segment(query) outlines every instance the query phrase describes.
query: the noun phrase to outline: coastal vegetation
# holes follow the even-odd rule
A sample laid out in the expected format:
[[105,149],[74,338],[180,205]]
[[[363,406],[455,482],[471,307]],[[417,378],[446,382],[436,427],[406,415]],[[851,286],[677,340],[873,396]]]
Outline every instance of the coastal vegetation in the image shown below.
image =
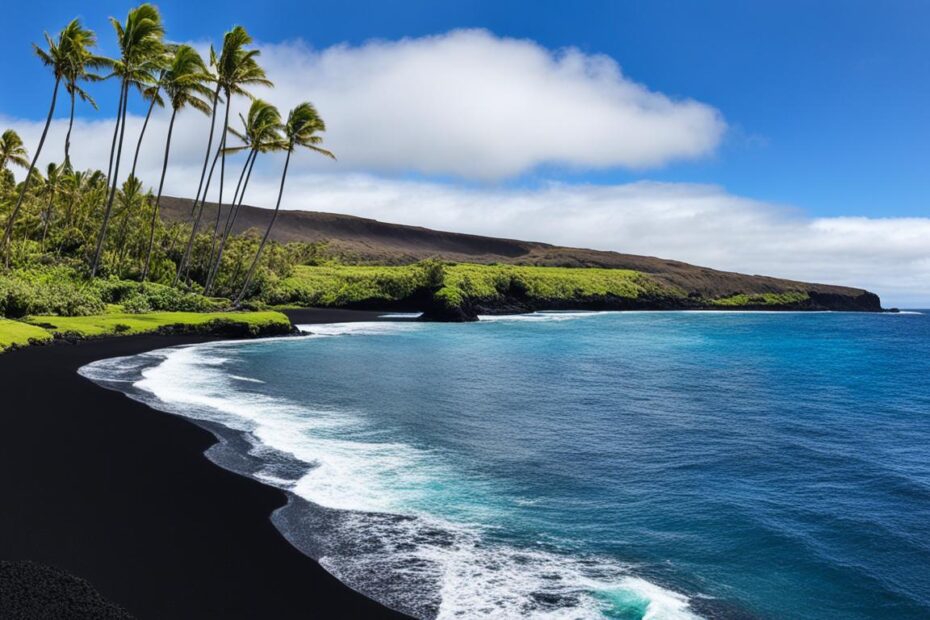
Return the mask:
[[799,308],[810,299],[808,293],[800,291],[707,298],[692,295],[652,274],[627,269],[554,267],[511,265],[487,265],[428,260],[404,266],[348,265],[332,262],[319,265],[297,265],[287,277],[268,282],[256,300],[272,307],[304,306],[377,308],[390,307],[417,310],[455,311],[472,308],[487,312],[561,308],[619,309],[630,308],[723,309],[742,306],[767,307],[779,309]]
[[50,332],[40,327],[21,322],[3,318],[0,318],[0,352],[13,347],[17,347],[26,346],[35,343],[44,343],[52,340],[53,336]]
[[233,336],[283,335],[292,332],[292,326],[286,315],[273,311],[237,312],[228,311],[212,312],[149,312],[134,314],[121,312],[118,308],[107,313],[82,316],[35,315],[18,320],[0,318],[0,352],[13,348],[37,344],[45,344],[55,339],[77,340],[114,335],[129,335],[149,333],[222,334]]
[[[242,204],[252,167],[259,153],[285,152],[277,208],[281,206],[291,152],[302,146],[334,159],[333,153],[321,146],[325,124],[312,103],[298,103],[285,120],[271,103],[253,98],[249,86],[273,87],[259,62],[260,54],[244,26],[232,26],[218,51],[211,47],[208,62],[191,46],[168,44],[162,16],[154,5],[142,4],[130,10],[124,20],[110,18],[120,55],[111,59],[94,53],[98,37],[76,18],[34,51],[53,78],[51,99],[42,135],[32,152],[12,128],[0,134],[0,220],[3,232],[0,247],[4,268],[0,276],[0,313],[46,311],[69,315],[101,310],[110,288],[131,290],[137,300],[149,299],[153,304],[131,302],[133,308],[169,306],[178,310],[214,308],[209,295],[225,299],[227,307],[240,307],[262,290],[267,279],[284,276],[309,251],[305,248],[284,246],[269,239],[272,221],[265,230],[232,236],[237,206]],[[158,214],[170,157],[175,118],[188,107],[212,120],[203,126],[207,149],[190,220],[166,225]],[[96,107],[88,85],[107,80],[118,82],[117,112],[105,169],[75,170],[71,155],[83,145],[70,143],[77,100]],[[152,113],[157,105],[171,108],[160,177],[155,191],[136,175],[139,154]],[[37,159],[55,146],[46,141],[63,90],[69,97],[68,133],[62,146],[63,161],[40,169]],[[223,198],[227,159],[244,152],[238,188],[230,201]],[[137,92],[148,108],[139,136],[128,136],[128,106]],[[254,100],[241,132],[228,126],[232,101],[236,96]],[[201,231],[201,218],[212,185],[219,191],[215,225]],[[242,140],[244,147],[227,143],[230,134]],[[18,182],[11,170],[22,169],[25,175]],[[113,280],[143,285],[113,285]]]
[[241,332],[248,335],[275,334],[285,334],[291,332],[291,323],[285,315],[274,311],[257,311],[253,312],[154,312],[135,314],[117,312],[98,315],[74,317],[48,316],[30,316],[22,324],[39,328],[56,337],[66,337],[87,338],[108,335],[129,335],[162,331],[197,332],[199,327],[210,333],[215,333],[224,329]]
[[787,291],[789,292],[777,293],[739,294],[712,300],[713,306],[726,307],[776,306],[788,306],[805,302],[809,299],[809,293],[801,291]]

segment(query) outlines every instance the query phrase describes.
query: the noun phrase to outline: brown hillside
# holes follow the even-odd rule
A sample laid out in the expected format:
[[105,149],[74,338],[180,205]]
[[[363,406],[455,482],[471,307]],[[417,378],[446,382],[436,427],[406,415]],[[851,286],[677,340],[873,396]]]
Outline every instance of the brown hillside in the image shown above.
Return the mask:
[[[325,241],[331,251],[349,260],[385,264],[405,264],[431,257],[438,257],[455,262],[498,263],[553,266],[597,267],[633,269],[651,274],[687,292],[713,298],[743,293],[748,294],[796,290],[858,298],[865,290],[839,286],[806,283],[769,277],[720,271],[671,260],[612,252],[554,246],[546,243],[497,238],[439,231],[413,226],[386,223],[371,219],[329,213],[281,210],[271,237],[280,242],[312,242]],[[234,232],[240,233],[252,228],[264,230],[271,216],[272,210],[243,205]],[[162,215],[168,221],[189,221],[191,200],[166,197],[162,199]],[[208,203],[205,210],[202,230],[210,230],[216,219],[216,204]]]

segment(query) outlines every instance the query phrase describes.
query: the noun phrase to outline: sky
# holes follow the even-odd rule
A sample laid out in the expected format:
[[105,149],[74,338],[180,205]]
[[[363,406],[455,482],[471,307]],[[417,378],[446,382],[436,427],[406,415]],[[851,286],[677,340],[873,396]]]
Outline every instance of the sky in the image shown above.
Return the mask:
[[[333,211],[409,224],[673,258],[717,268],[865,287],[882,295],[885,305],[930,306],[930,2],[764,1],[522,2],[266,2],[261,6],[233,2],[159,2],[170,41],[190,42],[204,52],[234,24],[243,24],[254,37],[275,88],[254,93],[285,109],[305,99],[314,102],[327,122],[326,144],[340,157],[336,163],[305,153],[296,159],[281,207]],[[15,126],[30,147],[38,141],[53,82],[32,54],[31,45],[77,16],[99,33],[101,53],[116,54],[109,16],[124,18],[131,2],[35,2],[6,6],[0,61],[8,86],[0,90],[0,126]],[[117,96],[113,83],[90,86],[101,108],[79,107],[73,157],[80,166],[105,167]],[[188,109],[181,113],[166,186],[176,196],[195,193],[209,122]],[[168,113],[158,112],[142,146],[139,175],[150,185],[157,183]],[[246,203],[272,206],[282,161],[271,155],[258,163]],[[50,135],[46,161],[59,160],[66,108],[63,101]],[[142,101],[132,100],[129,137],[141,126]],[[234,100],[232,119],[249,104]]]

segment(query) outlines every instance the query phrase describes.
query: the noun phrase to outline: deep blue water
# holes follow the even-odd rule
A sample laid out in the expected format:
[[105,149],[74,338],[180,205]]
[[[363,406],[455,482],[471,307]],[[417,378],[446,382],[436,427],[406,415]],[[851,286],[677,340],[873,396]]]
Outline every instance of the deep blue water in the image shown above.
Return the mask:
[[930,314],[604,313],[533,315],[458,325],[393,322],[310,327],[315,337],[197,346],[96,364],[84,374],[166,409],[235,431],[212,457],[219,462],[291,491],[296,499],[274,519],[287,536],[349,584],[398,608],[426,617],[611,617],[930,618]]

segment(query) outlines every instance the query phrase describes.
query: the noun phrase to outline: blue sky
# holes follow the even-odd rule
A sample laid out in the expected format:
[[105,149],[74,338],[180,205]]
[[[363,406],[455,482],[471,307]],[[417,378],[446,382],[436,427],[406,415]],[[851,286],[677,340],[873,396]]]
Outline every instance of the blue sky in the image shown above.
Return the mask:
[[[283,207],[344,212],[408,224],[669,257],[723,269],[861,286],[878,291],[889,304],[930,307],[930,2],[903,0],[882,3],[858,1],[518,1],[266,2],[256,9],[244,2],[181,2],[159,1],[170,41],[190,41],[203,50],[233,24],[243,23],[255,37],[276,89],[255,93],[285,108],[309,97],[329,121],[328,145],[340,155],[339,164],[298,157]],[[0,123],[16,127],[29,145],[38,140],[52,82],[29,48],[46,30],[53,34],[75,15],[99,33],[102,53],[116,54],[108,16],[124,17],[131,2],[19,2],[6,7],[1,62],[7,86],[0,91]],[[74,155],[78,166],[99,167],[105,161],[116,96],[114,84],[92,85],[102,110],[80,108]],[[185,112],[165,187],[170,194],[191,195],[208,123]],[[140,159],[143,180],[157,178],[166,114],[156,113]],[[271,203],[280,163],[272,156],[260,162],[248,202]],[[130,134],[141,125],[142,103],[131,101]],[[64,106],[49,137],[52,145],[62,141]]]
[[[721,147],[711,157],[640,172],[613,170],[587,174],[549,169],[546,176],[606,183],[642,178],[722,184],[731,191],[762,200],[793,205],[816,215],[923,216],[930,212],[930,5],[919,1],[867,2],[846,0],[831,2],[694,2],[661,0],[636,2],[347,2],[333,3],[275,2],[254,11],[247,2],[159,2],[172,39],[199,40],[220,34],[234,21],[246,24],[259,41],[276,41],[300,38],[319,48],[343,42],[358,44],[372,38],[394,39],[439,33],[458,28],[484,27],[498,35],[532,39],[549,48],[575,46],[588,53],[607,53],[619,62],[627,76],[665,94],[695,98],[719,109],[731,127]],[[17,86],[0,92],[0,108],[5,114],[40,118],[45,111],[49,82],[28,48],[46,29],[53,33],[76,14],[99,32],[104,49],[112,52],[107,15],[123,16],[131,3],[17,2],[5,7],[4,72]],[[104,95],[99,96],[104,113],[115,105]]]

